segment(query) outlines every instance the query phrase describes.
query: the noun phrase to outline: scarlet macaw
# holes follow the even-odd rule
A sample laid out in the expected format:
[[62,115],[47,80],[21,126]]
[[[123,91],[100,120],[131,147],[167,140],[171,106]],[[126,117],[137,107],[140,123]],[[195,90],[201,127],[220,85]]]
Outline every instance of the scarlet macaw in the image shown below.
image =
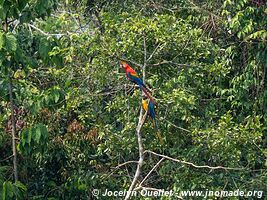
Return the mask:
[[159,139],[161,144],[163,144],[164,143],[159,130],[158,127],[158,125],[156,119],[155,106],[147,97],[143,97],[142,104],[143,108],[147,113],[150,117],[151,119],[157,134],[158,139]]
[[148,89],[145,84],[144,84],[142,80],[138,75],[134,69],[129,66],[126,62],[122,61],[120,61],[120,63],[123,69],[125,70],[126,76],[129,80],[133,82],[139,86],[142,91],[143,89],[143,91],[156,106],[157,104],[151,95],[149,94]]

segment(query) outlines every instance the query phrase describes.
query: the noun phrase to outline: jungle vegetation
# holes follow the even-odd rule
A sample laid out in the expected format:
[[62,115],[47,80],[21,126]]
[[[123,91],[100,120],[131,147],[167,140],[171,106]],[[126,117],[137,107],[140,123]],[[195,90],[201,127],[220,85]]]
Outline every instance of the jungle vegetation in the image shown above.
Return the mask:
[[[138,189],[146,188],[181,191],[186,190],[226,190],[263,191],[262,198],[266,197],[267,179],[267,37],[267,5],[265,0],[84,0],[77,1],[65,0],[0,0],[0,199],[6,200],[15,199],[44,199],[53,200],[96,199],[92,194],[93,189],[116,191],[121,190]],[[126,61],[145,81],[158,104],[156,110],[159,129],[164,141],[160,143],[149,118],[142,122],[142,117],[147,115],[141,107],[142,96],[138,87],[127,79],[119,64],[120,59]],[[109,197],[99,197],[98,199],[118,199]],[[139,197],[143,199],[154,199],[151,197]],[[140,174],[135,173],[139,165]],[[170,197],[157,197],[162,200]]]

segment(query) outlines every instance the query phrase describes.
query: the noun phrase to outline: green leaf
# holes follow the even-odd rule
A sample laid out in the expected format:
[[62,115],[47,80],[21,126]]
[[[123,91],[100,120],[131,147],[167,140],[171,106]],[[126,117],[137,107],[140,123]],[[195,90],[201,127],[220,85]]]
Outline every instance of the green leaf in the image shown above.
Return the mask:
[[6,182],[3,183],[2,196],[2,200],[6,200],[7,191],[7,187]]
[[42,131],[39,125],[35,130],[34,139],[39,145],[39,143],[42,133]]
[[25,192],[27,189],[27,188],[24,184],[19,181],[16,181],[15,186],[21,190],[21,191]]
[[21,11],[24,9],[27,4],[27,1],[25,0],[22,0],[18,1],[18,9]]
[[39,52],[40,56],[44,57],[44,58],[48,57],[48,53],[51,51],[51,47],[49,41],[46,39],[41,39],[40,41],[39,48]]
[[2,99],[8,101],[8,84],[6,80],[0,80],[0,95]]
[[27,130],[23,131],[22,136],[22,140],[21,140],[23,147],[26,143],[30,143],[31,141],[31,136],[32,134],[30,129],[25,129]]
[[17,41],[16,37],[12,34],[11,33],[7,33],[6,35],[5,46],[7,50],[7,51],[12,52],[16,51],[17,47]]
[[11,198],[14,196],[14,191],[13,193],[14,189],[13,191],[13,185],[9,180],[7,183],[7,196]]
[[3,32],[0,32],[0,50],[3,48],[4,44],[4,36]]
[[45,126],[42,124],[40,124],[40,129],[42,133],[43,138],[47,138],[48,134],[48,130],[47,130],[46,126]]
[[13,195],[14,197],[13,187],[12,183],[10,181],[6,181],[3,183],[2,198],[4,200],[12,199]]
[[54,91],[54,96],[55,100],[54,98],[55,102],[56,103],[57,103],[60,97],[60,95],[59,91]]
[[0,19],[5,19],[6,13],[4,10],[3,5],[4,4],[4,0],[0,0]]
[[29,145],[30,144],[32,136],[32,130],[31,129],[27,131],[27,137],[26,135],[27,139],[26,141]]
[[35,126],[34,133],[34,139],[39,145],[39,143],[41,139],[41,137],[43,138],[47,138],[48,132],[46,127],[44,127],[46,126],[42,124],[38,124]]

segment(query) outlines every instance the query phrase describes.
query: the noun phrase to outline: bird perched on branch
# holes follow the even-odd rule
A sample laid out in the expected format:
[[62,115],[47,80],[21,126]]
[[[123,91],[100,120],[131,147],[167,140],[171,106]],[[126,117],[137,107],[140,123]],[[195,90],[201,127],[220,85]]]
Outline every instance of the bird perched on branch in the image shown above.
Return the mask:
[[158,123],[157,125],[156,117],[155,106],[152,101],[145,96],[144,95],[142,102],[143,109],[145,110],[150,117],[152,121],[154,127],[156,131],[157,136],[160,141],[160,142],[163,146],[164,141],[163,143],[163,138],[161,136],[160,132],[158,128]]
[[126,76],[128,79],[138,85],[142,91],[147,95],[145,96],[148,96],[151,102],[152,101],[156,106],[157,104],[153,98],[149,93],[149,91],[147,87],[144,83],[143,81],[138,75],[135,70],[128,65],[125,61],[120,61],[120,63],[121,67],[125,70]]

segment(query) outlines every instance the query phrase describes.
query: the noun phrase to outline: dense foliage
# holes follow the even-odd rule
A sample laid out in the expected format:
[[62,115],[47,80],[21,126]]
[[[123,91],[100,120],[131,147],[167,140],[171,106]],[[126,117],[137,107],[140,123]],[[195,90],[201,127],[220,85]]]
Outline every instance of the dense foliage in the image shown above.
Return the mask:
[[[128,161],[138,160],[138,148],[136,134],[141,99],[139,89],[125,78],[124,72],[119,67],[119,59],[124,59],[142,75],[142,67],[145,63],[146,82],[152,89],[153,95],[159,104],[157,111],[159,128],[165,142],[162,146],[155,135],[152,123],[148,119],[141,130],[145,149],[199,165],[218,166],[237,168],[242,170],[213,170],[198,168],[166,160],[153,172],[143,185],[148,187],[169,190],[258,190],[266,191],[267,185],[267,88],[267,7],[265,1],[257,0],[231,0],[207,1],[171,0],[167,1],[123,0],[108,0],[104,1],[92,0],[71,1],[49,0],[0,0],[0,19],[2,26],[0,35],[0,199],[93,199],[91,189],[128,190],[136,169],[136,163],[130,163],[121,167],[117,166]],[[13,180],[12,123],[11,100],[9,86],[12,86],[13,112],[16,124],[16,149],[18,153],[18,182]],[[155,164],[161,159],[157,156],[146,154],[141,176],[143,179]]]

